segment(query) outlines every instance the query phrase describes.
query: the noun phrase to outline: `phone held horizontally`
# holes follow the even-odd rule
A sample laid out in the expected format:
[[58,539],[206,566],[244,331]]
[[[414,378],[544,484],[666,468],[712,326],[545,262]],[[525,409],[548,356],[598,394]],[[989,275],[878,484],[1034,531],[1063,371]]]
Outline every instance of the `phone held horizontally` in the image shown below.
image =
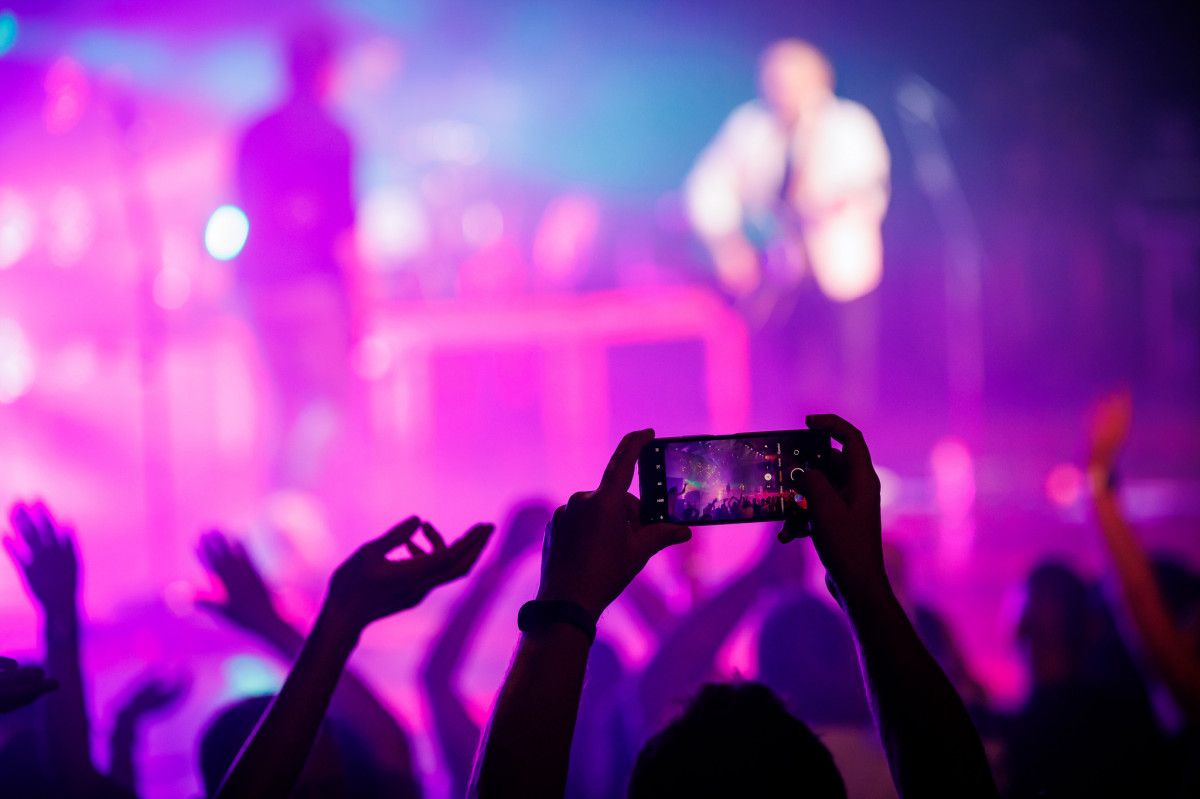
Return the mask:
[[728,524],[743,522],[766,522],[807,517],[807,503],[797,488],[796,478],[807,469],[824,465],[831,451],[830,435],[813,430],[791,430],[716,436],[697,436],[654,439],[644,447],[638,459],[642,522],[646,524],[663,521],[692,525]]

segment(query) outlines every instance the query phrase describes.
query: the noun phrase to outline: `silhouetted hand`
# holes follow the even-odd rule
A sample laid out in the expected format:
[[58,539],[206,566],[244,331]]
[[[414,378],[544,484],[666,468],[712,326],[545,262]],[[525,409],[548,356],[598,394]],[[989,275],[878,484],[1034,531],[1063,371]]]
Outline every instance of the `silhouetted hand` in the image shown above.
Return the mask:
[[[416,605],[434,588],[465,575],[478,558],[493,530],[490,524],[477,525],[449,547],[432,525],[410,517],[379,538],[364,545],[340,566],[332,577],[324,611],[358,633],[371,622]],[[412,557],[404,560],[391,560],[386,555],[401,546],[406,546]],[[412,540],[418,528],[423,531],[431,548],[427,553]]]
[[[888,586],[883,560],[880,507],[880,481],[872,466],[870,455],[861,432],[847,421],[833,414],[807,415],[806,423],[810,429],[827,432],[842,445],[846,482],[840,490],[836,490],[824,473],[814,468],[804,472],[797,481],[808,502],[812,519],[811,538],[829,577],[840,592],[852,587]],[[786,522],[778,538],[784,542],[809,534],[799,522]]]
[[58,681],[46,678],[44,670],[37,667],[18,667],[17,661],[6,657],[0,657],[0,714],[4,714],[28,705],[43,695],[58,688]]
[[141,684],[124,707],[119,713],[119,718],[126,723],[133,722],[143,717],[165,712],[178,705],[186,696],[190,688],[190,679],[182,676],[174,680],[169,681],[155,677],[149,678]]
[[1127,388],[1100,399],[1092,408],[1089,431],[1090,466],[1111,470],[1120,451],[1127,439],[1132,421],[1132,394]]
[[217,529],[202,535],[197,548],[197,554],[204,568],[222,584],[226,595],[224,601],[198,600],[197,605],[226,619],[245,630],[261,635],[268,635],[283,621],[273,604],[270,592],[245,548],[239,541],[230,539]]
[[49,614],[75,611],[78,580],[78,566],[72,531],[57,524],[43,504],[39,501],[31,507],[20,503],[13,506],[9,518],[29,556],[23,554],[17,539],[6,537],[4,542],[5,549],[23,576],[30,592]]
[[543,546],[541,580],[538,599],[567,600],[580,604],[596,618],[614,601],[654,554],[668,546],[689,540],[692,532],[686,526],[664,523],[643,527],[639,520],[639,500],[628,492],[641,448],[653,438],[653,429],[626,434],[616,449],[596,491],[575,493],[566,504],[555,511]]

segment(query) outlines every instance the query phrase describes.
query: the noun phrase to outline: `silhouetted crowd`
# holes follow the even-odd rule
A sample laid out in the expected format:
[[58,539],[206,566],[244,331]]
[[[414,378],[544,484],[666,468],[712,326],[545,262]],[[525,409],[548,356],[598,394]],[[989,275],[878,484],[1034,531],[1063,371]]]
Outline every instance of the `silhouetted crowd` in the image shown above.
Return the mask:
[[[224,592],[202,607],[261,641],[293,665],[278,694],[250,697],[215,711],[196,744],[199,769],[209,797],[420,797],[423,791],[409,730],[346,663],[369,623],[416,607],[430,590],[473,573],[469,584],[435,636],[420,669],[420,686],[453,796],[539,797],[782,796],[841,797],[1186,797],[1200,794],[1200,577],[1177,561],[1149,556],[1121,512],[1114,465],[1129,431],[1130,399],[1120,394],[1099,403],[1091,425],[1088,471],[1096,520],[1116,577],[1112,585],[1090,584],[1065,562],[1040,562],[1028,576],[1017,634],[1031,691],[1016,713],[997,713],[940,613],[910,597],[902,550],[883,541],[879,482],[863,434],[837,415],[808,416],[806,423],[842,444],[834,468],[804,472],[799,486],[812,515],[787,521],[760,560],[684,612],[639,574],[656,553],[691,540],[687,525],[639,523],[638,501],[629,491],[638,455],[654,432],[632,432],[620,442],[594,490],[578,492],[557,509],[534,500],[515,507],[494,545],[492,524],[480,524],[450,542],[428,521],[410,517],[359,548],[333,572],[323,605],[307,635],[284,619],[254,560],[239,541],[217,530],[201,536],[196,554]],[[146,720],[177,705],[186,685],[157,679],[133,687],[113,726],[111,768],[102,772],[91,755],[86,676],[80,661],[80,568],[73,534],[41,503],[14,505],[6,547],[41,615],[44,655],[38,667],[0,657],[0,795],[16,797],[137,797],[137,753]],[[473,718],[455,685],[470,645],[490,607],[522,560],[537,553],[542,561],[538,589],[517,615],[516,652],[484,728]],[[603,636],[605,610],[619,597],[652,639],[648,660],[632,669]],[[711,681],[721,652],[739,626],[757,617],[757,680]],[[802,538],[811,538],[831,598],[812,592]],[[710,511],[714,518],[753,518],[753,499],[738,498]]]

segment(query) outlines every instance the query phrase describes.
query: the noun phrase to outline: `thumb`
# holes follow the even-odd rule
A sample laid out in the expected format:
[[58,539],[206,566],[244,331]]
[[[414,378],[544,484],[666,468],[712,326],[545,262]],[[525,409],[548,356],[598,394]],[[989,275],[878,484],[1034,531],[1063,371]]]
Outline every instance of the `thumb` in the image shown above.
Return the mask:
[[366,551],[378,556],[385,556],[393,550],[409,541],[420,526],[420,519],[415,516],[411,516],[393,527],[384,534],[362,546],[359,551]]
[[839,508],[843,508],[845,504],[824,474],[817,469],[808,469],[800,475],[796,482],[801,493],[805,497],[814,521],[812,537],[817,538],[834,522],[834,517]]
[[686,542],[692,538],[692,532],[688,526],[668,523],[656,523],[643,528],[639,531],[639,540],[642,545],[646,560],[667,547]]

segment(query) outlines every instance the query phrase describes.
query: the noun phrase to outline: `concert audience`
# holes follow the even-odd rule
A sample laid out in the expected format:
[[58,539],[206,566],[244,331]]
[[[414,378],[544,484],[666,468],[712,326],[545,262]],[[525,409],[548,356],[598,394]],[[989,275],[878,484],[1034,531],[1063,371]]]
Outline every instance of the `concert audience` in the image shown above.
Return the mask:
[[[328,728],[329,745],[313,747],[315,752],[330,755],[325,768],[319,769],[310,757],[310,772],[339,773],[353,796],[419,796],[407,731],[352,669],[345,670],[331,701]],[[271,592],[245,547],[216,530],[202,536],[196,550],[201,563],[223,589],[223,600],[201,600],[197,604],[266,643],[290,664],[303,648],[304,636],[277,612]],[[201,766],[208,795],[214,795],[225,773],[265,710],[267,697],[248,698],[227,708],[209,725],[200,748]]]
[[[471,784],[471,796],[562,796],[566,782],[571,740],[596,621],[656,552],[691,539],[689,528],[671,524],[640,525],[637,500],[628,491],[639,451],[654,435],[651,430],[628,434],[616,450],[596,491],[577,493],[553,515],[543,550],[542,576],[536,600],[521,610],[522,636],[483,740]],[[838,416],[808,416],[809,427],[829,432],[842,444],[849,480],[837,490],[816,470],[805,473],[802,486],[813,510],[812,538],[827,573],[827,583],[846,614],[857,643],[864,680],[898,791],[903,795],[996,796],[996,790],[984,752],[961,700],[918,638],[891,591],[883,566],[878,479],[861,433]],[[755,786],[781,786],[827,796],[845,796],[845,789],[829,754],[802,722],[780,724],[780,704],[764,686],[705,687],[682,717],[644,747],[632,774],[630,796],[756,794]],[[808,533],[793,521],[779,535],[784,544]],[[769,719],[776,736],[752,736]]]
[[[421,681],[454,796],[644,797],[668,795],[765,795],[781,786],[836,798],[930,795],[1030,797],[1193,796],[1200,787],[1200,577],[1176,561],[1146,554],[1122,512],[1113,474],[1130,426],[1131,402],[1123,393],[1098,403],[1090,429],[1089,470],[1098,522],[1124,601],[1110,611],[1103,592],[1062,562],[1043,561],[1029,575],[1017,637],[1032,687],[1023,705],[1011,716],[996,716],[941,616],[908,598],[902,552],[882,543],[878,483],[862,433],[835,415],[808,416],[808,424],[842,442],[842,464],[801,478],[812,522],[789,521],[760,559],[716,593],[678,617],[648,581],[636,579],[652,555],[692,537],[686,525],[640,525],[637,499],[627,492],[639,451],[653,432],[631,433],[620,443],[595,491],[578,493],[555,511],[540,501],[516,506],[495,555],[477,574],[433,641],[421,669]],[[449,546],[429,523],[411,517],[351,555],[334,573],[324,605],[307,638],[276,611],[270,589],[243,545],[216,531],[202,536],[197,553],[222,595],[197,605],[263,641],[293,666],[278,695],[246,698],[217,712],[196,744],[207,796],[319,796],[422,796],[409,733],[346,663],[368,623],[417,605],[430,590],[469,573],[490,537],[491,525],[479,525]],[[135,753],[146,721],[177,706],[189,683],[148,674],[127,691],[111,732],[111,768],[103,773],[92,758],[80,653],[80,565],[73,534],[39,504],[13,506],[6,548],[41,614],[45,652],[41,668],[0,657],[0,782],[6,795],[29,797],[134,797],[139,793]],[[482,736],[455,687],[470,643],[508,578],[540,542],[541,570],[536,600],[521,608],[517,651]],[[597,620],[621,596],[652,634],[652,655],[642,670],[627,670],[615,648],[595,640]],[[770,602],[757,636],[758,681],[711,682],[721,645],[763,600]],[[811,537],[837,608],[808,591],[802,537]],[[703,510],[714,519],[753,518],[757,499],[738,497]],[[994,780],[972,719],[1001,742]],[[1171,700],[1167,711],[1151,702],[1156,686]]]
[[[492,531],[491,525],[477,525],[452,545],[448,545],[432,525],[411,516],[378,538],[363,545],[334,572],[324,604],[311,632],[302,644],[287,679],[236,758],[215,795],[221,799],[241,797],[285,797],[295,795],[326,795],[334,776],[326,772],[312,773],[308,769],[309,756],[315,745],[326,746],[329,739],[321,734],[324,717],[363,629],[372,622],[415,606],[434,588],[464,576],[478,558]],[[404,546],[411,557],[399,561],[388,559],[388,554]],[[427,552],[412,539],[420,529],[430,548]],[[334,759],[321,757],[314,761],[324,764]]]

